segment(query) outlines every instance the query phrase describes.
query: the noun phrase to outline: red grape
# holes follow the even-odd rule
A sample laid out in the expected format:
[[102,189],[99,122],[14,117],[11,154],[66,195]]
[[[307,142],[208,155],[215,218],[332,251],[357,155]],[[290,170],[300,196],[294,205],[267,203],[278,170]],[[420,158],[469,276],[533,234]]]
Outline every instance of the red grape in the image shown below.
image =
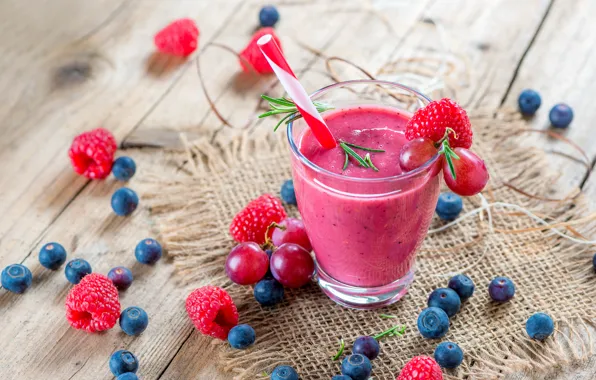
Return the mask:
[[254,284],[261,280],[267,273],[269,265],[269,257],[261,248],[257,243],[251,242],[246,242],[238,245],[232,249],[226,260],[225,269],[227,276],[235,283],[242,285],[247,285]]
[[285,243],[293,243],[300,246],[310,253],[312,247],[307,234],[303,223],[301,220],[294,218],[288,218],[277,224],[281,226],[285,227],[285,231],[279,228],[275,228],[272,235],[272,241],[275,246],[280,246]]
[[483,190],[489,179],[489,173],[483,160],[474,153],[467,149],[463,148],[455,148],[454,150],[460,159],[454,159],[452,160],[455,171],[456,179],[453,178],[446,159],[443,161],[443,168],[444,178],[447,185],[453,192],[463,196],[469,196],[477,194]]
[[435,146],[434,142],[428,138],[420,137],[407,142],[400,150],[399,164],[402,169],[407,172],[422,166],[437,154],[438,150]]
[[271,271],[275,279],[284,286],[290,288],[298,288],[307,284],[312,277],[315,269],[314,262],[308,251],[307,251],[297,244],[287,243],[282,245],[272,254],[271,261]]

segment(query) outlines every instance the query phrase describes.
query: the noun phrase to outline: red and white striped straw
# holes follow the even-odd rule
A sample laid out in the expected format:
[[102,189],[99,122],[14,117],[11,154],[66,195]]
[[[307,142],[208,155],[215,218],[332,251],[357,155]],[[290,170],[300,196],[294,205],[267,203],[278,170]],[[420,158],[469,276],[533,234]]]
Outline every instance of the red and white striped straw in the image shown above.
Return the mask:
[[322,147],[326,149],[330,149],[336,147],[337,143],[330,130],[312,102],[305,89],[299,82],[284,56],[280,48],[270,34],[261,37],[257,42],[258,46],[270,65],[284,88],[296,105],[298,110]]

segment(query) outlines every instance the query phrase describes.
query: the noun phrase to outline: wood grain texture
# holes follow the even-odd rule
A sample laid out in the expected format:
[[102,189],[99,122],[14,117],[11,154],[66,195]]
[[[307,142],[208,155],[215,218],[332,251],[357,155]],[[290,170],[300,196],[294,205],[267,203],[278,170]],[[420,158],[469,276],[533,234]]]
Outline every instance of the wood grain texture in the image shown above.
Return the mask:
[[[218,138],[223,125],[210,110],[200,89],[194,64],[152,54],[151,35],[175,17],[190,16],[199,20],[202,46],[213,40],[240,51],[253,30],[259,1],[225,0],[176,1],[110,0],[87,2],[68,0],[21,2],[12,0],[0,3],[0,29],[3,33],[0,84],[0,213],[0,266],[22,261],[34,272],[34,287],[19,297],[0,289],[0,338],[4,345],[0,368],[1,379],[111,379],[106,362],[114,350],[127,347],[140,357],[142,379],[175,379],[228,380],[233,376],[216,370],[216,345],[194,331],[185,314],[183,300],[190,290],[176,286],[171,265],[165,260],[150,268],[136,263],[132,251],[136,242],[152,233],[152,226],[145,209],[125,219],[113,217],[109,208],[109,195],[120,185],[111,180],[90,183],[72,174],[65,154],[73,136],[101,124],[114,132],[119,140],[142,144],[155,140],[168,147],[177,145],[175,130]],[[283,20],[278,29],[288,57],[310,91],[332,82],[324,73],[322,60],[304,50],[302,42],[327,54],[345,57],[374,72],[388,60],[437,54],[442,47],[431,19],[446,28],[453,50],[468,58],[466,63],[455,53],[449,58],[459,70],[465,63],[471,69],[470,80],[462,82],[458,100],[467,104],[494,107],[502,102],[513,105],[521,88],[534,87],[543,94],[543,108],[533,124],[543,129],[549,104],[567,100],[576,109],[576,118],[568,134],[596,158],[590,122],[595,116],[588,95],[594,91],[596,32],[590,18],[596,10],[593,0],[550,1],[546,0],[430,0],[322,1],[279,1]],[[105,273],[116,264],[132,267],[136,282],[121,296],[122,307],[138,305],[150,314],[150,326],[142,336],[132,339],[116,329],[100,335],[88,335],[67,327],[63,303],[69,287],[61,270],[54,273],[42,268],[36,259],[39,246],[50,240],[62,242],[71,257],[85,257],[97,272]],[[208,87],[220,110],[235,125],[241,126],[256,114],[256,97],[276,81],[272,78],[255,78],[239,73],[236,56],[213,48],[202,53],[201,62]],[[160,150],[128,150],[139,165],[139,177],[151,165],[162,164]],[[577,166],[554,159],[570,183],[582,177]],[[556,142],[535,138],[529,142],[550,149],[566,149]],[[585,190],[596,199],[595,174],[587,181]],[[344,66],[336,66],[339,73],[351,78],[358,74]],[[261,122],[257,127],[265,134],[270,125]]]
[[[75,134],[100,126],[110,129],[119,140],[134,128],[182,75],[185,65],[177,60],[153,54],[152,35],[174,17],[195,16],[201,24],[202,40],[204,44],[217,35],[240,1],[180,1],[175,8],[169,2],[125,1],[93,2],[92,6],[73,0],[62,0],[54,3],[40,2],[35,7],[16,1],[5,1],[0,6],[0,24],[5,37],[0,43],[3,52],[0,103],[3,137],[0,141],[0,210],[0,266],[24,260],[39,237],[88,182],[72,173],[67,156],[68,147]],[[219,17],[201,16],[214,14]]]
[[[568,130],[559,133],[572,140],[585,150],[592,166],[596,160],[596,148],[593,124],[596,119],[596,111],[590,95],[596,91],[596,26],[591,20],[592,15],[596,14],[596,2],[589,0],[571,0],[569,1],[555,1],[533,44],[529,47],[512,86],[505,100],[505,104],[515,106],[520,92],[525,88],[533,88],[541,94],[543,104],[531,122],[533,128],[544,130],[549,129],[548,114],[551,107],[556,104],[562,102],[569,104],[574,109],[574,119]],[[531,146],[537,146],[553,153],[551,157],[553,168],[561,173],[559,194],[566,194],[574,187],[580,186],[585,179],[586,171],[580,164],[558,155],[559,152],[580,158],[577,152],[564,143],[541,135],[533,134],[527,136],[524,141]]]

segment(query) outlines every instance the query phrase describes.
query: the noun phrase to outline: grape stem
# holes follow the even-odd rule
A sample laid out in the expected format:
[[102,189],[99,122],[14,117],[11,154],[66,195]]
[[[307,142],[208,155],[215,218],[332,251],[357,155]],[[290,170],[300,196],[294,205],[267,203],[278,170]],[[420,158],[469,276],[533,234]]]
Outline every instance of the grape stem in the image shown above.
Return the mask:
[[278,228],[283,231],[285,231],[287,227],[277,224],[276,222],[272,222],[267,228],[265,234],[265,241],[261,247],[264,250],[271,249],[275,249],[276,247],[275,246],[269,237],[269,232],[274,228]]

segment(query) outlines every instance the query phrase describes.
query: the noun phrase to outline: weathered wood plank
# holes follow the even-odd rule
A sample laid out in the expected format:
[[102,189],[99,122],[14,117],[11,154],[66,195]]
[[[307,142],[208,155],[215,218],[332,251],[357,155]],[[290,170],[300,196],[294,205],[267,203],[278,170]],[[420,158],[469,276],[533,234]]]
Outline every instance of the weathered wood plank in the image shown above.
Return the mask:
[[[543,129],[549,128],[548,115],[550,108],[555,104],[561,102],[568,103],[574,110],[574,120],[568,130],[561,133],[575,142],[585,150],[591,160],[596,159],[596,145],[594,141],[593,123],[596,118],[596,109],[593,104],[590,94],[596,92],[596,35],[596,26],[591,20],[592,15],[596,14],[596,2],[589,0],[572,0],[568,1],[555,1],[545,22],[519,68],[516,78],[506,99],[505,104],[515,106],[520,92],[525,88],[534,88],[542,95],[542,106],[531,122],[532,128]],[[586,173],[582,165],[557,155],[551,155],[552,167],[561,173],[559,194],[565,194],[582,183]],[[562,142],[541,135],[533,134],[524,139],[529,145],[541,147],[548,151],[560,152],[581,158],[574,150]]]
[[170,2],[155,2],[107,0],[89,5],[73,0],[62,0],[54,3],[38,2],[34,5],[11,0],[0,4],[0,24],[3,30],[0,90],[0,115],[2,122],[3,137],[0,142],[0,222],[0,267],[20,261],[30,252],[40,235],[64,209],[87,181],[75,175],[69,167],[67,151],[73,136],[81,132],[101,125],[111,130],[119,140],[135,127],[185,71],[178,60],[153,55],[152,34],[175,17],[196,17],[201,27],[201,42],[206,43],[217,35],[221,25],[227,24],[227,17],[234,12],[239,0],[181,2],[174,8]]

